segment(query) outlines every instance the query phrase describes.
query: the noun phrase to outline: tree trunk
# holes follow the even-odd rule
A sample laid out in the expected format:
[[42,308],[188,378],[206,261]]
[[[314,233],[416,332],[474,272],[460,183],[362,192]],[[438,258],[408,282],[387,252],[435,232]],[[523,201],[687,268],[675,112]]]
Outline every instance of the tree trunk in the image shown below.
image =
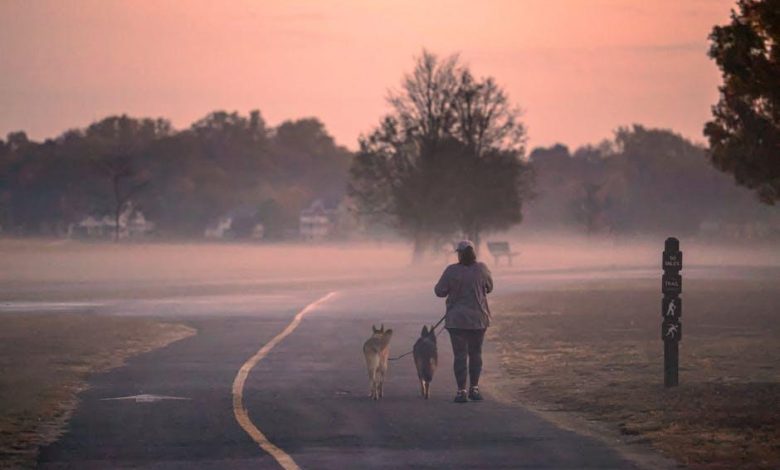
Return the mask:
[[122,203],[120,196],[119,189],[119,180],[115,177],[113,180],[113,185],[115,200],[115,207],[114,220],[115,224],[114,235],[114,242],[118,244],[119,238],[119,222]]
[[425,251],[427,247],[427,237],[420,232],[415,234],[413,242],[413,251],[412,264],[417,264],[421,263],[424,259]]
[[472,241],[474,245],[476,255],[479,256],[481,243],[481,232],[479,228],[475,227],[472,227],[466,230],[465,229],[465,234],[468,240]]
[[472,237],[472,241],[474,245],[475,249],[475,254],[479,257],[481,245],[481,235],[479,230],[475,229],[473,232]]
[[114,237],[114,241],[117,242],[119,241],[119,225],[120,211],[120,207],[118,203],[115,208],[115,222]]

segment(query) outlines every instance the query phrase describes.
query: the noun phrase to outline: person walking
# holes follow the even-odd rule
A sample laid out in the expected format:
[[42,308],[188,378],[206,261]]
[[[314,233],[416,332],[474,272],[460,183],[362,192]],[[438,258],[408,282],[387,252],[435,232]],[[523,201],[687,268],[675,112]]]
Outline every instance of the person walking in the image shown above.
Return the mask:
[[[449,331],[454,357],[454,372],[458,389],[454,402],[463,403],[470,401],[479,401],[483,399],[479,391],[479,382],[482,366],[482,346],[486,329],[490,325],[491,315],[486,297],[493,289],[493,280],[488,267],[483,263],[477,261],[474,244],[468,240],[463,240],[457,244],[458,263],[450,265],[445,269],[434,289],[435,295],[439,297],[446,297],[445,328]],[[467,393],[466,386],[467,378],[470,386]]]

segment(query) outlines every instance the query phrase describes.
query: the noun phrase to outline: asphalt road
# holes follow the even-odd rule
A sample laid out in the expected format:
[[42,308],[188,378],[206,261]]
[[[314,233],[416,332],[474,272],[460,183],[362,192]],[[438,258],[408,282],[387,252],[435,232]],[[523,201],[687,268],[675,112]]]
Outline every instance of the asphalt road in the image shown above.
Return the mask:
[[[437,321],[444,304],[432,294],[430,286],[415,287],[399,285],[360,291],[344,291],[305,316],[299,327],[273,349],[250,373],[244,391],[244,403],[254,425],[301,466],[308,469],[389,468],[635,468],[614,450],[596,440],[561,429],[521,407],[503,404],[491,397],[489,383],[483,383],[484,403],[453,404],[455,387],[449,339],[446,332],[439,337],[440,366],[433,381],[431,400],[421,400],[411,356],[391,364],[384,400],[370,401],[361,345],[370,334],[372,323],[395,329],[390,354],[397,355],[410,349],[423,324]],[[294,315],[325,292],[307,292],[266,301],[254,298],[135,304],[135,314],[162,315],[186,321],[198,329],[199,334],[129,361],[127,366],[93,377],[61,440],[41,450],[39,467],[54,468],[280,468],[274,458],[262,450],[239,425],[234,417],[231,386],[241,365],[288,325]],[[156,400],[114,399],[148,393],[177,398]],[[489,372],[498,372],[495,360],[484,365]]]

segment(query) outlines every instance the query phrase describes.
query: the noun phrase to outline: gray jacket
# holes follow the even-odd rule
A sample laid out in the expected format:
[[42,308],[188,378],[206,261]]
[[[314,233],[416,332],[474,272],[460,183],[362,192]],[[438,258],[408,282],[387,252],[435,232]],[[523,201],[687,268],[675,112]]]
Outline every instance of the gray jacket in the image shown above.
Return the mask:
[[493,282],[491,274],[487,266],[481,262],[476,262],[472,265],[452,264],[446,268],[434,289],[435,294],[439,297],[446,297],[446,311],[445,328],[473,329],[484,329],[489,326],[491,317],[486,295],[493,291]]

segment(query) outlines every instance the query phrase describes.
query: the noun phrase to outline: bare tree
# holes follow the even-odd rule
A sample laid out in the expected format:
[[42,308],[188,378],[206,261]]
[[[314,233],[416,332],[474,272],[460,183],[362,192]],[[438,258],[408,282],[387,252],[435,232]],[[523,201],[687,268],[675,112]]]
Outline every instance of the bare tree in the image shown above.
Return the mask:
[[134,163],[142,154],[147,145],[159,138],[170,134],[172,128],[168,121],[161,119],[135,119],[125,115],[108,117],[89,126],[85,132],[85,138],[93,145],[94,151],[92,162],[97,174],[109,181],[113,202],[114,227],[114,240],[119,241],[120,231],[120,217],[128,202],[148,185],[149,178],[146,173],[141,173]]
[[142,178],[133,166],[131,156],[126,153],[119,153],[119,154],[103,158],[99,160],[95,160],[94,164],[99,174],[106,178],[110,182],[113,198],[114,236],[114,242],[119,241],[120,235],[120,218],[122,213],[126,208],[131,199],[135,196],[144,188],[148,185],[148,180]]
[[498,86],[492,77],[476,80],[468,69],[461,69],[457,86],[456,99],[452,101],[456,117],[455,135],[479,157],[485,150],[492,149],[515,151],[522,155],[524,153],[526,138],[526,129],[520,120],[522,113],[520,109],[511,105],[505,91]]
[[460,66],[458,56],[453,54],[443,60],[424,49],[422,55],[417,58],[413,72],[404,76],[401,92],[390,92],[388,100],[394,111],[399,127],[399,133],[407,137],[411,137],[423,146],[435,146],[450,135],[452,128],[455,123],[454,100],[458,91],[457,73]]

